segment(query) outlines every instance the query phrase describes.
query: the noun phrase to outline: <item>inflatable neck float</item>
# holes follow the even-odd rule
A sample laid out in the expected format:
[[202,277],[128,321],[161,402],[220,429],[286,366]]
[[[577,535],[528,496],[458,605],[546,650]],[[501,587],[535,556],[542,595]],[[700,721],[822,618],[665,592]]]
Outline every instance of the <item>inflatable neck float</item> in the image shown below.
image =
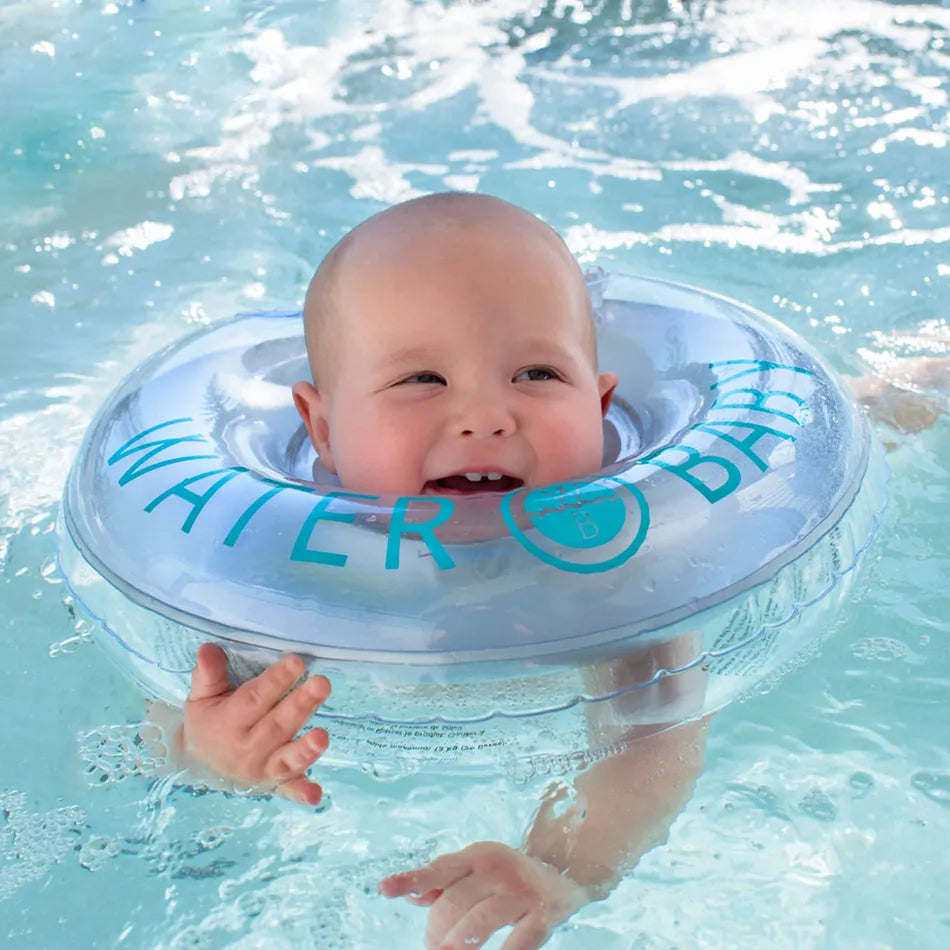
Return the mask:
[[[321,469],[292,403],[290,386],[308,375],[300,314],[250,314],[211,326],[155,355],[116,388],[90,426],[65,488],[59,537],[61,569],[75,598],[101,625],[111,654],[151,695],[182,703],[196,647],[211,638],[228,649],[236,677],[248,677],[285,651],[299,652],[333,681],[333,695],[318,717],[331,729],[330,760],[371,765],[378,771],[506,768],[517,777],[573,767],[636,733],[712,712],[776,675],[829,627],[884,505],[884,465],[865,421],[843,386],[806,343],[778,322],[729,300],[685,286],[595,272],[589,275],[602,366],[621,379],[605,424],[603,469],[568,483],[467,497],[374,496],[349,492]],[[485,539],[485,505],[500,529]]]

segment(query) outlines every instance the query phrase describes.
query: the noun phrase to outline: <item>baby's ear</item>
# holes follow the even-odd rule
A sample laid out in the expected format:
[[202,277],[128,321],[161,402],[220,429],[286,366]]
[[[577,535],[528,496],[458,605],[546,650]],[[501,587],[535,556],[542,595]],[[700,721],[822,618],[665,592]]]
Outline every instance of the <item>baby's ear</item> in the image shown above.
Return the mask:
[[608,372],[600,375],[598,379],[598,387],[600,396],[602,415],[606,415],[610,405],[612,397],[618,382],[618,377],[612,373]]
[[328,422],[324,398],[312,383],[302,381],[295,384],[292,391],[295,405],[308,432],[311,441],[319,456],[322,466],[330,472],[335,474],[331,452]]

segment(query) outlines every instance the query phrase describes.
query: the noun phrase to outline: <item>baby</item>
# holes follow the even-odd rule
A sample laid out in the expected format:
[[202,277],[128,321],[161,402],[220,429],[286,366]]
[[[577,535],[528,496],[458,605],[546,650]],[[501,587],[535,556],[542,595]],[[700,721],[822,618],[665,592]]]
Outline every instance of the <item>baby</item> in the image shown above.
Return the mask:
[[[449,193],[408,201],[367,220],[336,245],[320,266],[307,292],[304,317],[313,381],[294,385],[294,400],[323,465],[351,491],[407,495],[497,492],[564,481],[599,470],[603,460],[603,419],[617,381],[613,373],[598,372],[594,325],[585,281],[573,257],[555,232],[530,214],[493,197]],[[494,842],[482,842],[381,882],[381,892],[431,906],[426,944],[441,947],[478,947],[499,927],[515,925],[506,948],[534,948],[581,905],[609,891],[624,866],[664,838],[701,768],[702,723],[639,738],[628,752],[600,762],[578,778],[574,805],[551,798],[542,805],[522,851]],[[298,802],[318,804],[322,791],[306,772],[328,745],[327,733],[317,727],[296,735],[329,694],[331,684],[321,675],[302,679],[306,665],[298,656],[286,656],[259,676],[235,689],[223,650],[208,643],[199,650],[180,740],[184,754],[235,782],[271,789]]]
[[[585,282],[573,257],[554,231],[523,210],[488,196],[437,194],[395,206],[360,225],[331,250],[310,283],[303,315],[313,380],[294,385],[294,400],[322,463],[349,491],[407,495],[497,492],[563,481],[595,472],[602,466],[603,420],[617,381],[613,374],[598,372],[593,320]],[[663,723],[612,736],[623,749],[577,776],[573,805],[563,789],[543,802],[521,851],[496,842],[480,842],[422,868],[386,877],[379,890],[430,907],[426,946],[462,949],[482,945],[499,927],[514,925],[504,950],[536,949],[574,910],[609,891],[624,869],[665,838],[701,770],[706,721],[699,720],[663,730]],[[306,773],[328,745],[327,733],[316,727],[297,735],[331,691],[326,677],[305,675],[303,659],[287,655],[256,678],[235,689],[221,648],[207,643],[199,651],[179,741],[185,754],[232,781],[273,790],[300,803],[319,804],[322,790]],[[657,660],[643,656],[619,661],[597,675],[636,679],[636,665]],[[701,696],[702,682],[690,684]]]

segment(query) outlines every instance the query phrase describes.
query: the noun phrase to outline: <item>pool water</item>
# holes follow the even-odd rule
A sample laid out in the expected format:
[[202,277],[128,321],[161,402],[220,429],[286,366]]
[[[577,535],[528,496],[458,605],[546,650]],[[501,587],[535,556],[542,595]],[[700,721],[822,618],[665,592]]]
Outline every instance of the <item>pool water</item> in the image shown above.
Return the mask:
[[[0,593],[9,673],[0,704],[0,936],[10,947],[422,947],[425,912],[375,895],[380,876],[482,838],[519,842],[545,781],[516,787],[504,779],[380,779],[357,771],[320,772],[333,803],[318,815],[288,804],[196,793],[155,778],[139,736],[143,701],[66,608],[54,564],[53,531],[64,475],[92,412],[118,379],[155,348],[210,320],[244,309],[297,306],[316,262],[348,228],[392,202],[446,187],[493,192],[544,216],[584,262],[703,286],[777,315],[850,374],[897,356],[946,354],[950,266],[950,6],[940,3],[802,0],[798,3],[718,2],[338,2],[37,0],[0,5],[0,221]],[[607,900],[580,911],[547,945],[558,948],[944,948],[950,939],[946,881],[950,843],[950,540],[950,424],[945,415],[917,434],[876,427],[890,448],[891,500],[859,595],[822,648],[769,689],[720,713],[711,732],[705,772],[665,846],[648,854]],[[946,391],[923,394],[946,406]]]

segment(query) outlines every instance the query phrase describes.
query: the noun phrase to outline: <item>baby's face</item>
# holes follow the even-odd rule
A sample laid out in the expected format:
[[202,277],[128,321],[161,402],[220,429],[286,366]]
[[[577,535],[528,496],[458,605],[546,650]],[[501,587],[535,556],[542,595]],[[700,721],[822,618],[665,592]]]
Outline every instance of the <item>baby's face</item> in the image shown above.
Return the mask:
[[533,222],[495,227],[488,223],[419,238],[402,233],[366,239],[346,257],[335,283],[336,312],[326,332],[333,332],[333,367],[316,389],[300,383],[295,389],[296,400],[324,465],[352,492],[412,495],[499,492],[568,480],[600,469],[602,461],[602,421],[616,378],[596,373],[586,291],[569,255]]

